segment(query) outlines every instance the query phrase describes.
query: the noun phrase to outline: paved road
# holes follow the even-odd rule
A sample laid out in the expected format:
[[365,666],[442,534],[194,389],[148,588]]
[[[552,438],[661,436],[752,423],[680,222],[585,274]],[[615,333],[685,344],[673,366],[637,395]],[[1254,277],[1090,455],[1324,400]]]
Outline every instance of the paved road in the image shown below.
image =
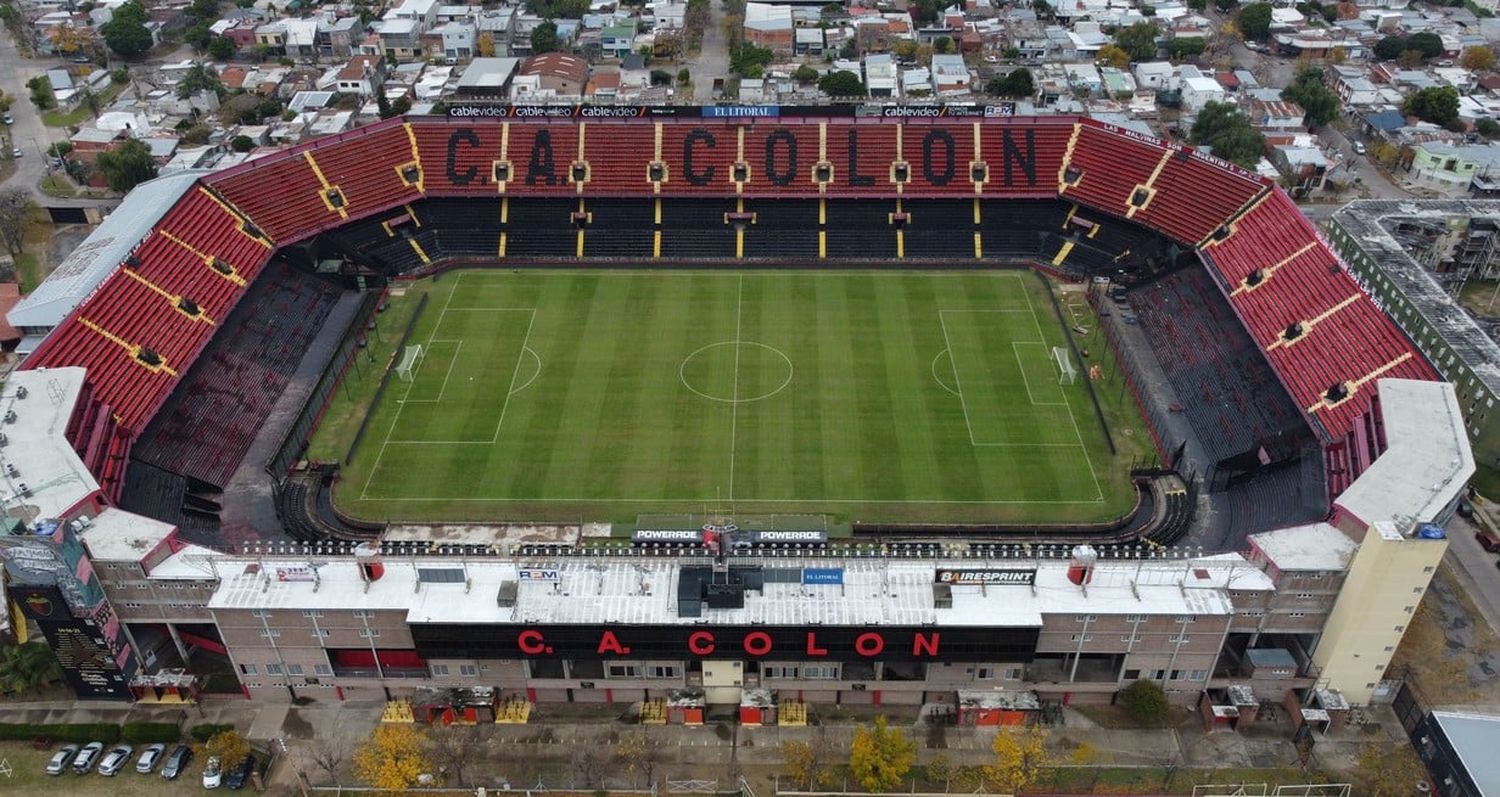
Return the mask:
[[[1496,567],[1497,555],[1484,551],[1475,539],[1475,526],[1462,518],[1456,516],[1448,525],[1450,544],[1445,559],[1452,565],[1460,583],[1496,633],[1500,635],[1500,570]],[[1500,514],[1492,503],[1488,509],[1494,514]]]
[[690,65],[694,86],[694,100],[701,103],[711,102],[718,99],[714,91],[714,80],[727,78],[729,71],[729,61],[728,42],[723,30],[724,10],[722,0],[710,0],[711,17],[702,39],[699,53]]

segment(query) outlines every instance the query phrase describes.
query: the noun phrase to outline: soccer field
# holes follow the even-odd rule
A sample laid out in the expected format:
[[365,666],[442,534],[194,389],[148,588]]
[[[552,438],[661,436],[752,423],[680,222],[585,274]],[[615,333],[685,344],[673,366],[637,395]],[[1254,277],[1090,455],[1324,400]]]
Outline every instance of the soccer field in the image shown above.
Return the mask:
[[788,272],[467,271],[421,286],[429,297],[408,341],[424,347],[408,381],[392,375],[335,494],[341,509],[361,518],[400,520],[609,520],[626,523],[647,512],[824,513],[843,520],[956,522],[1085,521],[1117,517],[1134,503],[1124,453],[1111,456],[1087,392],[1087,368],[1070,359],[1078,378],[1064,385],[1053,347],[1067,345],[1044,282],[1029,272]]

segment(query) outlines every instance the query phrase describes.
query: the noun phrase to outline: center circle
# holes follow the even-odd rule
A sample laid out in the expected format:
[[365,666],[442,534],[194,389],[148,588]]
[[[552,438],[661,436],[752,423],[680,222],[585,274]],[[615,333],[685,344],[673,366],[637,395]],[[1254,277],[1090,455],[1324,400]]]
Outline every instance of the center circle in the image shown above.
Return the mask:
[[726,403],[747,403],[766,399],[782,391],[793,380],[794,368],[786,354],[773,347],[759,342],[742,340],[712,343],[695,350],[684,359],[679,369],[680,380],[688,390],[703,398]]

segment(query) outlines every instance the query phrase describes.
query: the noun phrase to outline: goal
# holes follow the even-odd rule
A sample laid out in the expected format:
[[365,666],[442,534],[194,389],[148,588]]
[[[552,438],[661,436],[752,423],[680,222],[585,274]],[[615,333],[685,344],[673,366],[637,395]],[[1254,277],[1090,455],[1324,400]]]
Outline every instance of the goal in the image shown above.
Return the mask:
[[413,372],[423,355],[423,350],[420,344],[406,346],[402,358],[396,367],[396,374],[402,381],[411,381],[413,377]]
[[1059,384],[1070,385],[1076,383],[1077,372],[1071,361],[1068,350],[1064,347],[1054,346],[1052,349],[1053,357],[1059,368]]

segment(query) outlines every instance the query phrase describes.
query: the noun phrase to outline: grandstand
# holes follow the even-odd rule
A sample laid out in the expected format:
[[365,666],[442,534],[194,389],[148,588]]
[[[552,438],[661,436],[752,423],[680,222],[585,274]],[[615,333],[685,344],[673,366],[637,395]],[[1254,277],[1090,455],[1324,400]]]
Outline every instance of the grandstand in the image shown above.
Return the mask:
[[[1438,376],[1391,321],[1364,295],[1288,197],[1269,182],[1210,156],[1079,117],[946,117],[900,120],[866,117],[718,119],[681,116],[615,120],[398,118],[310,142],[215,173],[193,175],[145,234],[88,288],[88,295],[26,360],[25,369],[83,366],[89,373],[76,444],[110,497],[125,483],[182,482],[150,491],[180,514],[212,517],[214,498],[250,448],[248,435],[285,379],[298,343],[314,336],[331,294],[300,272],[323,260],[341,260],[338,277],[346,287],[433,272],[455,264],[729,264],[1032,265],[1067,280],[1106,276],[1143,281],[1132,303],[1151,330],[1196,431],[1215,462],[1229,468],[1247,456],[1296,463],[1309,435],[1336,476],[1379,453],[1378,415],[1370,409],[1376,380],[1385,377],[1431,380]],[[1149,281],[1198,249],[1207,268]],[[249,370],[245,356],[268,357],[274,365]],[[295,268],[266,266],[279,250]],[[1330,491],[1349,480],[1328,478]]]

